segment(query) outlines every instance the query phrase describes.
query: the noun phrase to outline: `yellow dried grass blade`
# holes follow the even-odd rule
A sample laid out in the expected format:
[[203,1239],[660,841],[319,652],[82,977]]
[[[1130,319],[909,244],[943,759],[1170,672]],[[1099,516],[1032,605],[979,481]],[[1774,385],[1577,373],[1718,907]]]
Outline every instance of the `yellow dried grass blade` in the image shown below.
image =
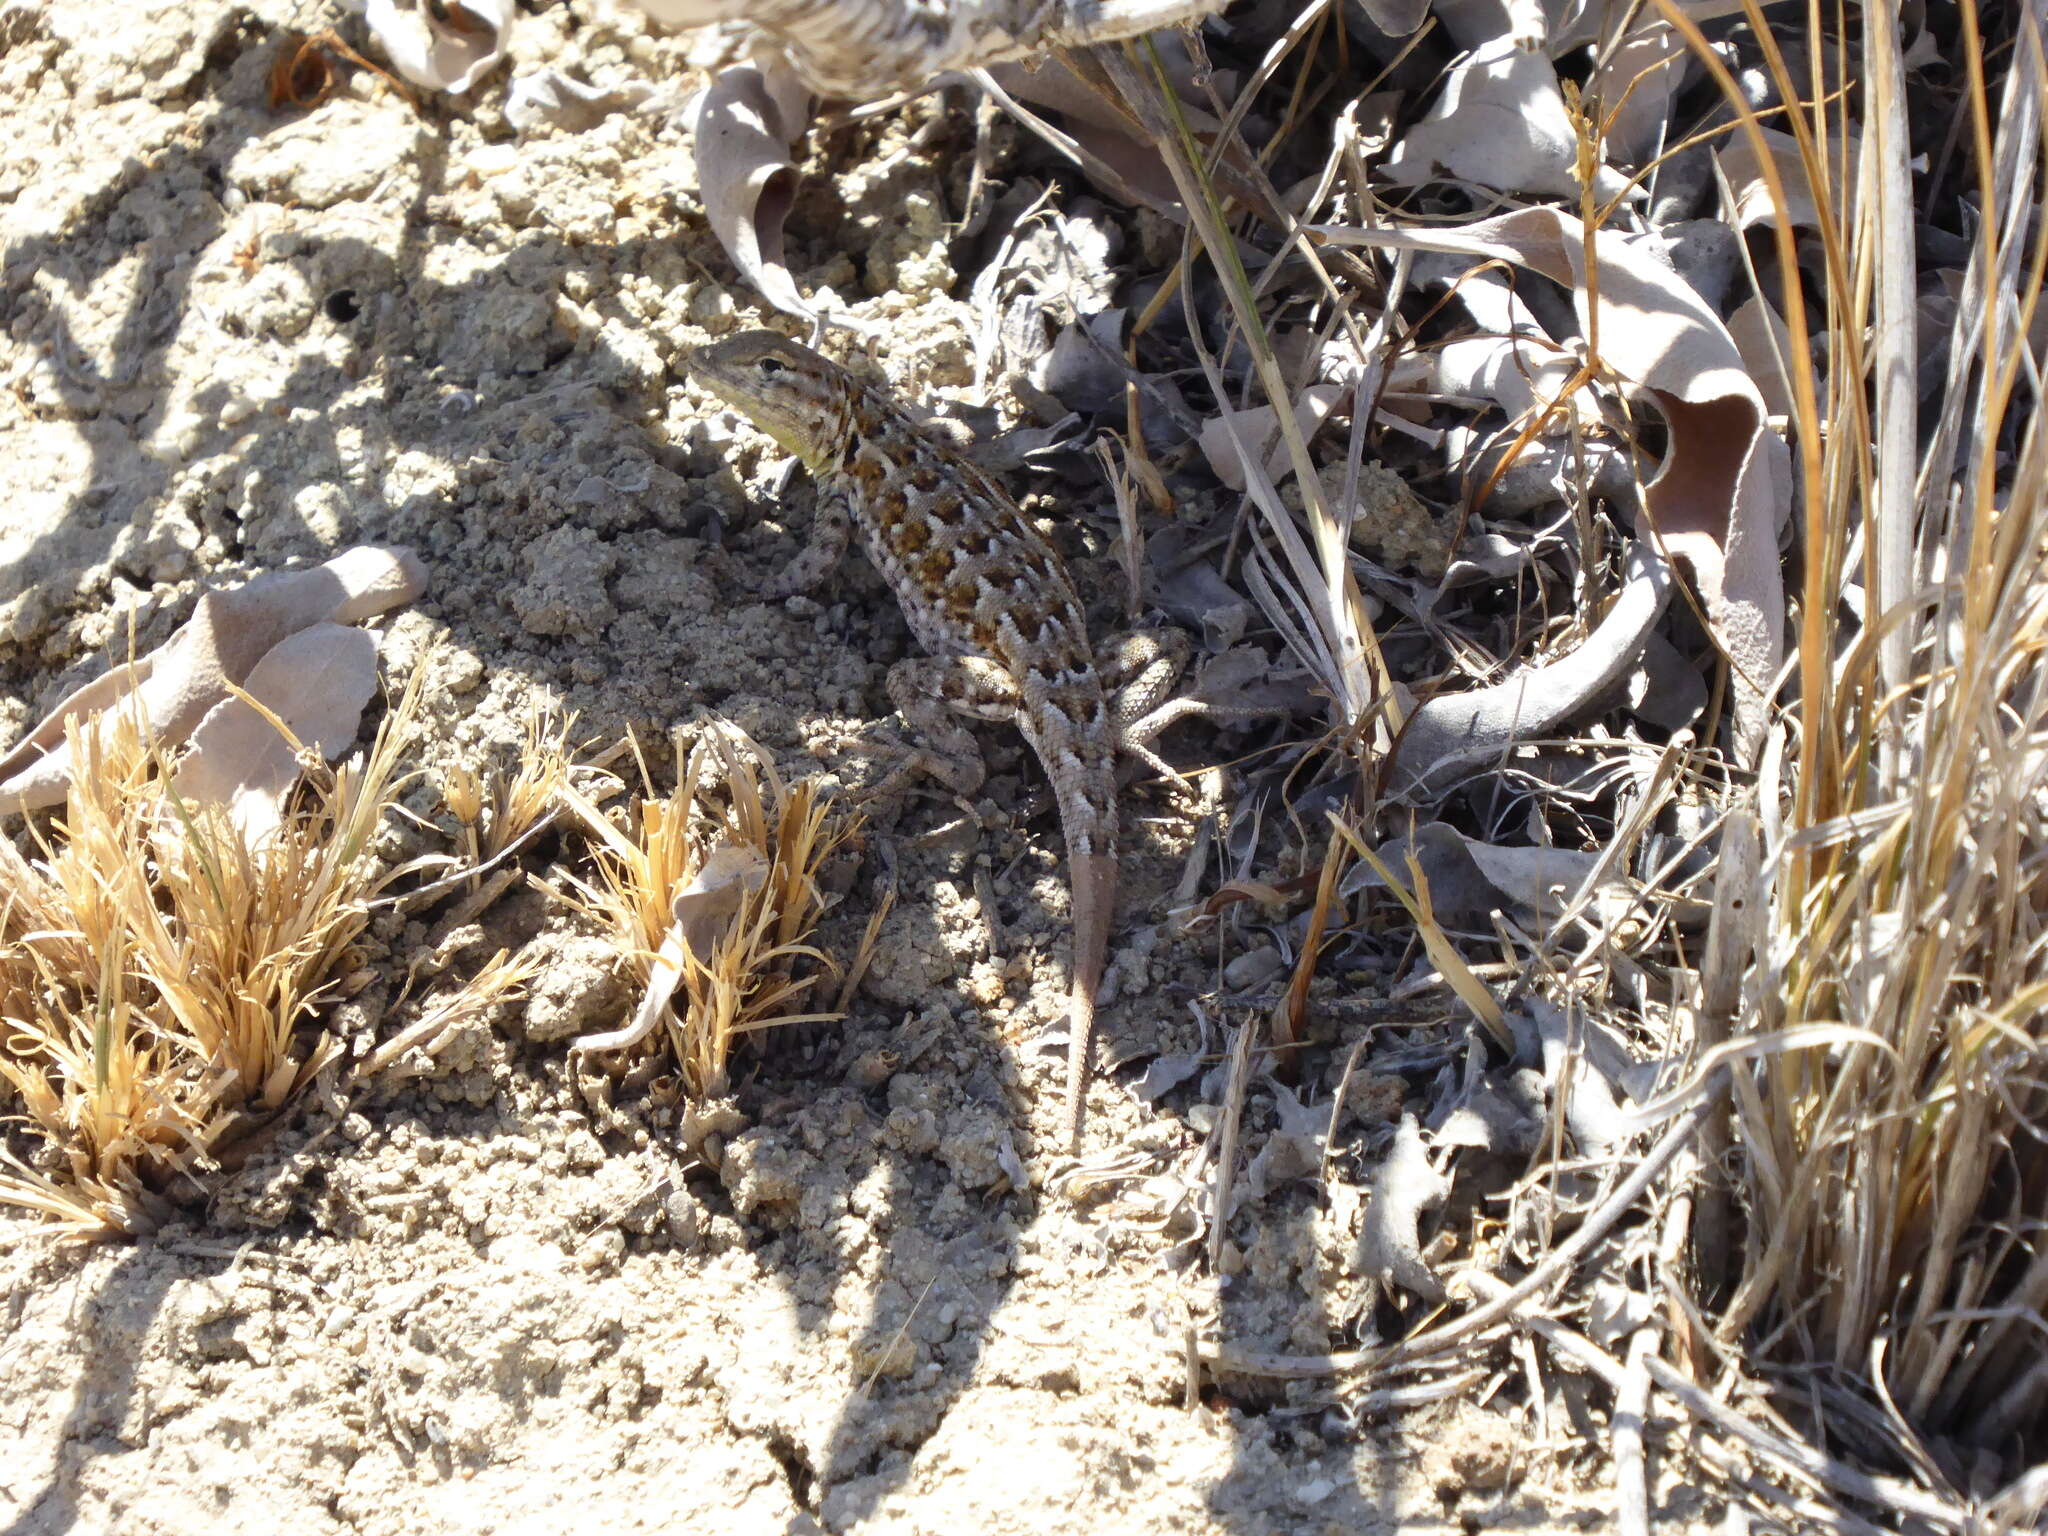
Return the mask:
[[1498,1001],[1464,962],[1432,913],[1427,879],[1411,850],[1406,862],[1414,886],[1413,893],[1402,885],[1340,815],[1329,812],[1330,825],[1373,870],[1414,920],[1428,957],[1449,986],[1502,1048],[1511,1054],[1517,1049]]

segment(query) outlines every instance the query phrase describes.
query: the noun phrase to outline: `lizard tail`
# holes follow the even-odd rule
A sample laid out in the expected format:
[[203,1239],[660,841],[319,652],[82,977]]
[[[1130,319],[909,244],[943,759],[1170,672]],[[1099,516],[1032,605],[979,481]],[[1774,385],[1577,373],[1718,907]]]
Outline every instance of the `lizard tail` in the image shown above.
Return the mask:
[[1113,856],[1086,853],[1070,859],[1073,951],[1065,1134],[1069,1152],[1078,1152],[1095,1034],[1095,995],[1104,969],[1117,885],[1117,865]]

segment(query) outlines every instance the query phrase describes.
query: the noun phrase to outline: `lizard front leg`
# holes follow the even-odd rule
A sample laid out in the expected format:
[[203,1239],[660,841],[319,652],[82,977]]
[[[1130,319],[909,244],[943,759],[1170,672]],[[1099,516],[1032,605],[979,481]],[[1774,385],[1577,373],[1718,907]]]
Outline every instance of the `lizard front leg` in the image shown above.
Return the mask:
[[757,587],[756,594],[766,601],[778,601],[814,589],[835,568],[846,552],[852,525],[852,513],[846,492],[821,488],[806,547],[781,570]]

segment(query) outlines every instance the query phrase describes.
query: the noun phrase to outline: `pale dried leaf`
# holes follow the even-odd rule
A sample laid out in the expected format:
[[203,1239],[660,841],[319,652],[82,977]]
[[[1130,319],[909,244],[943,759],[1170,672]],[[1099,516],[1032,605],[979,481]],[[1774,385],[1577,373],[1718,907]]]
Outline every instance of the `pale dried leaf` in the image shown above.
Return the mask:
[[1320,1171],[1322,1150],[1320,1137],[1277,1131],[1269,1136],[1246,1168],[1238,1183],[1236,1202],[1262,1200],[1274,1190],[1289,1182],[1313,1177]]
[[1540,0],[1436,0],[1433,8],[1436,19],[1459,48],[1472,49],[1497,42],[1531,52],[1541,51],[1550,46],[1549,21]]
[[1199,628],[1210,649],[1228,650],[1242,637],[1252,617],[1252,605],[1224,581],[1212,560],[1198,559],[1177,564],[1162,573],[1156,566],[1153,573],[1153,599],[1166,614],[1185,625]]
[[1709,703],[1708,685],[1697,666],[1655,630],[1648,636],[1639,660],[1628,676],[1624,698],[1631,713],[1639,720],[1671,733],[1690,725],[1704,713]]
[[[162,652],[151,652],[132,662],[124,663],[68,694],[0,760],[0,815],[15,809],[34,808],[62,801],[68,781],[68,754],[55,761],[53,755],[63,750],[68,722],[108,710],[148,680]],[[40,786],[47,779],[55,788],[43,798],[29,798],[16,805],[4,805],[7,796],[44,796]]]
[[1432,1166],[1415,1116],[1404,1115],[1385,1159],[1374,1170],[1369,1181],[1369,1196],[1354,1256],[1354,1267],[1387,1285],[1396,1286],[1435,1302],[1444,1298],[1445,1289],[1421,1256],[1420,1225],[1424,1211],[1443,1202],[1450,1193],[1451,1181]]
[[[1555,68],[1545,55],[1518,47],[1514,39],[1501,36],[1478,47],[1452,67],[1436,105],[1398,143],[1383,164],[1387,177],[1400,186],[1450,179],[1512,192],[1576,197],[1580,189],[1573,173],[1579,142],[1566,109]],[[1603,166],[1595,175],[1595,194],[1605,201],[1622,193],[1627,182],[1618,172]]]
[[551,67],[514,78],[503,107],[506,119],[522,137],[546,125],[570,132],[587,131],[613,113],[640,107],[656,95],[656,87],[646,79],[632,78],[609,88],[585,83]]
[[814,321],[818,318],[785,266],[783,228],[793,200],[797,179],[790,151],[809,125],[812,95],[788,65],[777,61],[764,70],[748,63],[723,70],[694,106],[693,123],[699,189],[711,228],[740,271],[769,302],[784,311]]
[[400,74],[417,85],[458,94],[466,92],[496,65],[505,50],[515,10],[512,0],[447,0],[439,15],[423,3],[417,10],[402,9],[394,0],[366,0],[364,21]]
[[1623,1107],[1619,1087],[1621,1072],[1612,1043],[1581,1020],[1576,1030],[1564,1010],[1542,999],[1530,999],[1529,1010],[1541,1041],[1543,1069],[1554,1097],[1562,1101],[1566,1126],[1581,1149],[1589,1156],[1605,1156],[1621,1148],[1637,1130],[1637,1123]]
[[[1644,388],[1667,419],[1670,445],[1662,468],[1645,493],[1647,519],[1668,549],[1689,561],[1716,641],[1733,663],[1736,720],[1744,744],[1759,740],[1782,653],[1783,593],[1778,560],[1778,526],[1790,503],[1790,459],[1784,441],[1768,430],[1762,397],[1720,318],[1677,275],[1624,236],[1603,231],[1597,237],[1600,361],[1621,378]],[[1567,287],[1586,325],[1585,236],[1579,220],[1548,207],[1524,210],[1456,230],[1324,228],[1336,243],[1446,251],[1512,261]]]
[[[1625,503],[1634,499],[1636,483],[1626,447],[1608,440],[1543,436],[1522,445],[1511,465],[1496,479],[1492,477],[1501,457],[1515,443],[1515,434],[1456,426],[1445,433],[1445,458],[1462,469],[1462,488],[1469,496],[1492,484],[1482,510],[1488,518],[1507,519],[1577,498],[1580,485],[1592,496]],[[1444,581],[1447,586],[1469,584],[1480,571],[1503,577],[1523,567],[1540,548],[1559,547],[1556,530],[1540,530],[1533,542],[1504,541],[1500,534],[1468,532]]]
[[[1744,232],[1756,225],[1774,225],[1782,221],[1797,228],[1820,229],[1821,213],[1794,136],[1764,127],[1760,133],[1783,195],[1783,204],[1773,195],[1763,162],[1748,132],[1734,134],[1716,157],[1733,202],[1732,221]],[[1838,192],[1855,184],[1858,142],[1851,134],[1844,157],[1841,140],[1834,141],[1831,169]],[[1831,217],[1841,220],[1839,207]]]
[[1648,1292],[1613,1278],[1602,1278],[1591,1286],[1586,1328],[1587,1335],[1604,1348],[1619,1348],[1635,1331],[1651,1321],[1656,1311],[1656,1302]]
[[1540,1122],[1528,1114],[1515,1100],[1492,1085],[1484,1082],[1450,1106],[1432,1135],[1433,1144],[1440,1148],[1464,1147],[1505,1155],[1525,1156],[1536,1149],[1540,1139]]
[[1269,1085],[1279,1134],[1317,1140],[1328,1133],[1331,1109],[1324,1103],[1304,1103],[1286,1084],[1275,1079]]
[[[1505,913],[1521,923],[1550,926],[1599,863],[1600,854],[1551,847],[1496,845],[1470,839],[1446,823],[1429,822],[1380,846],[1379,858],[1391,869],[1413,853],[1427,876],[1437,917],[1460,925],[1483,926],[1494,913]],[[1341,889],[1347,894],[1382,883],[1372,867],[1360,864],[1347,876]],[[1624,897],[1630,889],[1625,877],[1611,876],[1607,888]]]
[[1613,688],[1633,667],[1669,600],[1671,569],[1651,541],[1639,538],[1630,546],[1624,586],[1593,633],[1567,656],[1545,665],[1523,667],[1502,684],[1434,696],[1415,708],[1397,742],[1388,780],[1389,795],[1425,795],[1441,787],[1457,770],[1504,758],[1516,743],[1544,735]]
[[1430,0],[1355,0],[1378,29],[1391,38],[1404,38],[1415,32],[1421,25],[1430,8]]
[[1790,331],[1776,309],[1760,295],[1753,295],[1730,315],[1726,327],[1757,384],[1766,408],[1772,415],[1789,417],[1795,414],[1795,400],[1786,371],[1791,359]]
[[1122,335],[1128,312],[1120,307],[1083,316],[1061,328],[1048,351],[1032,363],[1027,380],[1068,408],[1088,415],[1103,412],[1123,403],[1128,373],[1121,356]]
[[1627,36],[1597,63],[1587,94],[1610,116],[1605,126],[1604,145],[1615,162],[1638,167],[1671,142],[1670,119],[1672,106],[1692,67],[1689,53],[1676,31],[1651,8],[1639,12]]
[[[1292,463],[1285,444],[1280,441],[1278,411],[1270,405],[1260,405],[1241,410],[1227,410],[1204,422],[1198,441],[1216,477],[1230,490],[1243,491],[1246,487],[1244,463],[1236,449],[1231,427],[1249,444],[1270,444],[1265,461],[1266,474],[1277,486],[1292,474]],[[1331,384],[1317,384],[1306,387],[1293,404],[1294,417],[1304,439],[1311,437],[1348,391]]]
[[1142,1102],[1152,1103],[1200,1071],[1204,1059],[1195,1053],[1173,1053],[1155,1057],[1132,1090]]
[[747,896],[761,887],[769,872],[768,860],[755,847],[727,843],[714,848],[690,880],[672,899],[669,927],[651,965],[643,995],[633,1018],[619,1030],[579,1037],[572,1045],[578,1051],[618,1050],[635,1045],[652,1032],[667,1009],[692,960],[707,965],[719,940],[729,931]]
[[689,882],[675,895],[671,911],[676,930],[693,955],[707,963],[747,896],[759,889],[768,875],[769,861],[757,848],[740,844],[723,844],[713,850]]
[[0,815],[60,803],[70,786],[71,760],[65,733],[68,723],[94,711],[131,705],[138,710],[152,737],[163,747],[182,743],[213,708],[229,696],[229,684],[241,685],[261,658],[286,637],[318,623],[349,624],[416,598],[425,587],[425,571],[415,554],[403,547],[358,546],[315,568],[261,575],[237,588],[202,594],[191,617],[161,648],[72,693],[0,761]]
[[[242,685],[243,695],[232,695],[213,708],[194,730],[173,781],[177,794],[190,803],[222,806],[252,848],[279,823],[284,802],[301,774],[299,749],[314,750],[330,762],[354,742],[363,711],[376,691],[378,643],[374,634],[351,626],[321,622],[287,637],[263,656]],[[292,734],[288,740],[272,716]]]
[[[1429,354],[1435,365],[1427,385],[1441,396],[1492,401],[1515,421],[1556,402],[1578,369],[1578,361],[1545,337],[1523,335],[1478,335],[1448,342]],[[1592,389],[1582,386],[1569,403],[1581,422],[1593,424],[1601,419]],[[1560,416],[1551,426],[1560,434],[1569,430],[1569,418]]]
[[[1076,161],[1099,187],[1122,202],[1177,214],[1178,192],[1160,151],[1124,109],[1055,58],[1032,64],[998,64],[986,70],[984,89],[1025,127]],[[1213,117],[1190,104],[1183,107],[1195,132],[1214,132],[1218,125]],[[1021,103],[1059,113],[1058,127],[1020,108]]]

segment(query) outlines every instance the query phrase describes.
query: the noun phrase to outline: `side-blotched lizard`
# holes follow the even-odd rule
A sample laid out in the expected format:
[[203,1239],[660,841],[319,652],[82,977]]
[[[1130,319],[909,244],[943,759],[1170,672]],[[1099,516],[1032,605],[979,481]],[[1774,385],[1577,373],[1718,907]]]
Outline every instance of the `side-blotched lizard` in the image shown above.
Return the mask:
[[914,752],[912,763],[967,796],[979,789],[985,772],[972,737],[947,711],[1016,723],[1046,769],[1059,810],[1069,855],[1073,942],[1066,1131],[1069,1148],[1077,1147],[1092,1052],[1095,992],[1102,975],[1117,888],[1117,752],[1130,751],[1158,764],[1144,744],[1175,719],[1204,707],[1189,700],[1166,700],[1185,648],[1176,632],[1131,637],[1105,651],[1106,670],[1089,644],[1081,601],[1062,561],[992,477],[926,430],[889,395],[815,352],[770,331],[754,331],[698,350],[691,374],[802,460],[817,482],[820,497],[808,547],[761,595],[783,597],[815,585],[838,562],[857,523],[872,561],[890,584],[917,639],[933,658],[901,661],[888,674],[890,696],[920,738],[938,750]]

